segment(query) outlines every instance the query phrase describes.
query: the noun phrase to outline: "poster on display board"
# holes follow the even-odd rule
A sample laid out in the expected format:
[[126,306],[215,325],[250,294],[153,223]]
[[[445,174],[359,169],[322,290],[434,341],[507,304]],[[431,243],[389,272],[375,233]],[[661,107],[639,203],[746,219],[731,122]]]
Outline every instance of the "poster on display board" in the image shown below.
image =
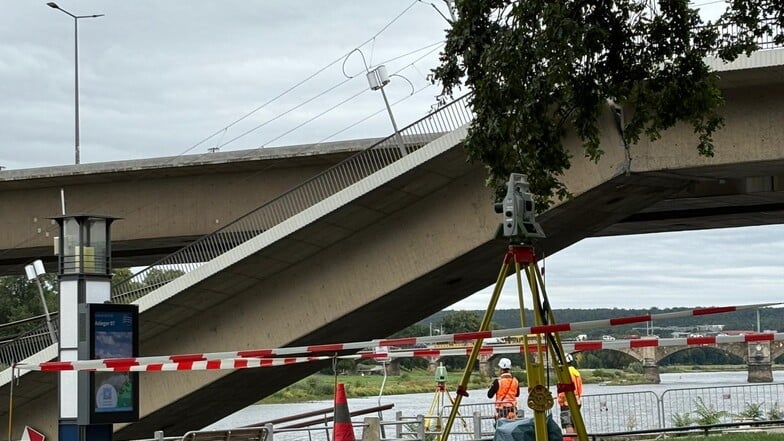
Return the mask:
[[[137,421],[139,412],[139,386],[138,373],[126,372],[79,372],[80,407],[79,416],[80,424],[102,424]],[[125,358],[138,356],[138,308],[134,305],[100,304],[85,304],[80,319],[85,321],[86,338],[84,342],[80,339],[80,359],[83,353],[90,359]]]

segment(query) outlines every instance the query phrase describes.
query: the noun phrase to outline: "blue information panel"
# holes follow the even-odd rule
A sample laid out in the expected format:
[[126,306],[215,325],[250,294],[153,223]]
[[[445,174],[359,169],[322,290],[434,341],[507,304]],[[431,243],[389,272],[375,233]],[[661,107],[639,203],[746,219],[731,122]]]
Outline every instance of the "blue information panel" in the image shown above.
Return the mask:
[[[138,353],[138,308],[134,305],[98,304],[88,304],[90,352],[90,359],[123,358],[137,357]],[[95,372],[90,375],[88,391],[90,395],[90,424],[128,422],[138,420],[139,404],[138,373],[124,372]]]

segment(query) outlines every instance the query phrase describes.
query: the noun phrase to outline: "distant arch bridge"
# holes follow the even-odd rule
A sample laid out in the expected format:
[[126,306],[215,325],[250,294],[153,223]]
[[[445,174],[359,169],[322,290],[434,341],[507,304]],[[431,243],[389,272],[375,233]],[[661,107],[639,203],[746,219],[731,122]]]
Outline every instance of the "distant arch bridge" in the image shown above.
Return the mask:
[[[784,355],[784,333],[765,333],[735,336],[729,338],[715,337],[671,338],[660,339],[654,338],[629,340],[569,342],[562,344],[566,352],[582,352],[604,350],[620,352],[630,356],[642,364],[646,382],[660,383],[659,364],[665,359],[677,353],[694,348],[713,348],[719,351],[739,357],[748,365],[748,382],[772,382],[772,361]],[[388,374],[399,374],[399,363],[401,355],[426,358],[429,363],[429,370],[434,371],[439,361],[445,357],[469,355],[473,347],[462,344],[437,344],[422,348],[416,348],[412,350],[394,351],[390,354],[392,359],[388,366]],[[478,370],[486,376],[493,376],[493,360],[503,355],[524,353],[524,345],[502,345],[485,345],[480,349]]]

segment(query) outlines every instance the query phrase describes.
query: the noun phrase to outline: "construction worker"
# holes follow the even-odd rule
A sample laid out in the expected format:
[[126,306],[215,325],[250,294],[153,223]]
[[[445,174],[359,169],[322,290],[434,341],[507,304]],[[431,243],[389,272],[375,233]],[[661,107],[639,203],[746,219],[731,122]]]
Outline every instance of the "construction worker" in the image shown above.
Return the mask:
[[[566,354],[565,358],[568,368],[572,383],[574,386],[574,393],[578,407],[578,412],[581,405],[581,398],[583,390],[583,385],[580,373],[574,366],[574,359],[572,354]],[[560,392],[558,395],[558,402],[560,409],[560,414],[561,424],[564,434],[575,433],[574,425],[572,421],[570,409],[564,392]],[[568,437],[564,437],[565,441]]]
[[519,381],[510,373],[511,365],[511,361],[507,358],[503,358],[499,360],[498,366],[500,370],[500,374],[498,378],[494,380],[487,393],[487,397],[491,398],[495,397],[496,409],[496,419],[502,418],[513,419],[516,417],[517,407],[517,399],[520,394]]

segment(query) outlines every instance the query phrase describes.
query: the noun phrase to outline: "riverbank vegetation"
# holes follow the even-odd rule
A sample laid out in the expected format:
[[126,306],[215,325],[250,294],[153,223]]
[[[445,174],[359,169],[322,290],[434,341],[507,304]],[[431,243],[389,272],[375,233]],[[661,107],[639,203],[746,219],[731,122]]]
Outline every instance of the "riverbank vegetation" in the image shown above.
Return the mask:
[[[330,399],[334,397],[334,386],[336,382],[344,383],[348,397],[359,397],[378,396],[385,377],[376,371],[372,374],[345,373],[336,376],[329,373],[319,373],[301,380],[277,392],[261,401],[262,404],[287,403]],[[399,376],[387,376],[382,395],[392,395],[436,392],[437,384],[434,374],[424,369],[416,369],[404,370]],[[640,366],[639,371],[633,368],[621,369],[580,369],[585,384],[625,385],[642,384],[644,380]],[[468,390],[484,390],[492,383],[493,379],[474,371],[470,378]],[[445,384],[448,391],[454,393],[463,374],[462,370],[449,370]],[[660,370],[669,373],[702,371],[705,369],[698,366],[669,366]],[[729,365],[725,366],[712,366],[711,371],[731,371],[744,370],[745,366]],[[527,383],[525,371],[518,368],[512,371],[524,387]],[[552,372],[550,378],[555,381]]]

